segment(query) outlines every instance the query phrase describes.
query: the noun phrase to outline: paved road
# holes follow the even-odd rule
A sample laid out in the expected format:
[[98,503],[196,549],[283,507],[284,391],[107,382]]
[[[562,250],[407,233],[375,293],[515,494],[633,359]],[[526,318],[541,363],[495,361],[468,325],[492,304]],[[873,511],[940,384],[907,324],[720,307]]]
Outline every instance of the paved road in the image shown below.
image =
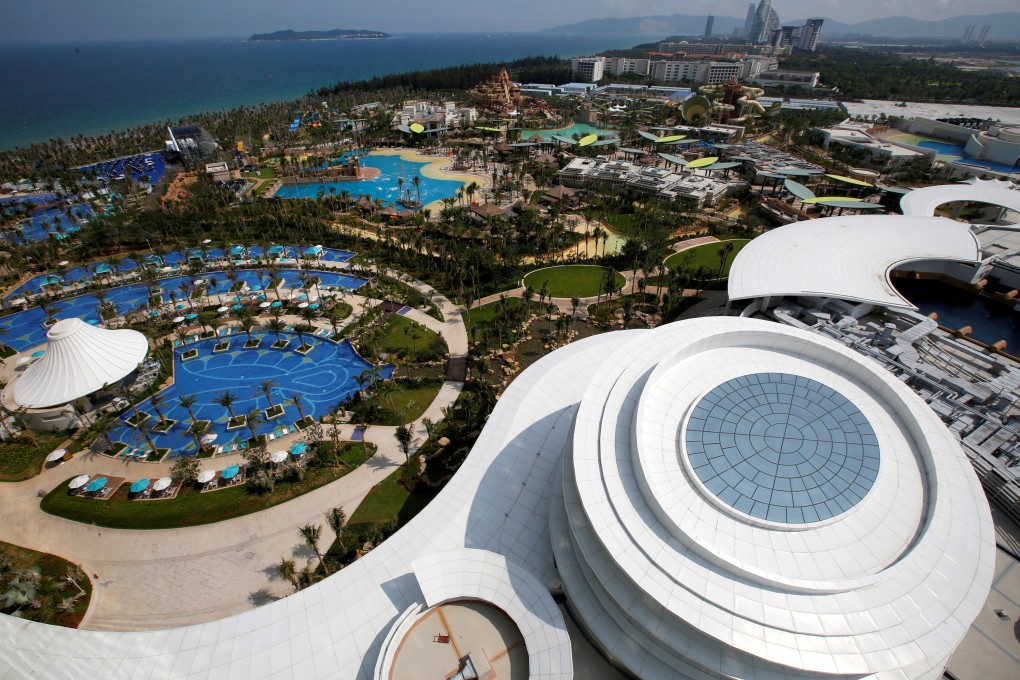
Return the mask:
[[[350,516],[369,491],[405,461],[394,436],[395,427],[369,426],[364,439],[378,447],[377,455],[345,477],[303,496],[261,512],[205,526],[153,531],[121,530],[90,526],[48,515],[39,509],[39,498],[70,477],[83,473],[123,476],[132,479],[143,476],[156,477],[169,470],[170,463],[127,462],[87,452],[26,482],[0,484],[0,540],[61,555],[95,575],[92,604],[81,627],[100,630],[136,630],[155,629],[219,619],[288,594],[292,588],[276,576],[274,566],[285,557],[314,563],[314,554],[304,546],[297,528],[312,521],[324,525],[323,547],[333,540],[322,514],[330,508],[341,505]],[[445,314],[442,322],[416,309],[404,315],[443,335],[453,357],[467,354],[467,335],[458,307],[425,284],[388,270],[431,298]],[[413,424],[415,447],[427,437],[421,419],[442,420],[442,409],[454,403],[463,388],[462,383],[447,381],[422,417]],[[377,302],[350,294],[345,299],[354,305],[356,315]],[[219,455],[209,462],[218,469],[242,459],[238,454]],[[300,437],[293,433],[274,443],[284,449]],[[345,425],[343,436],[349,437],[354,425]]]

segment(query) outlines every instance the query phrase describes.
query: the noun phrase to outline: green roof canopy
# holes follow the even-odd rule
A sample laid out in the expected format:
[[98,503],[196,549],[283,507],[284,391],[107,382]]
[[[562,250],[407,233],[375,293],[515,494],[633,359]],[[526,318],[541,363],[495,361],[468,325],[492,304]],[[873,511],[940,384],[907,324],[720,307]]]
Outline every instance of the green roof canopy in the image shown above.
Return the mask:
[[645,139],[652,141],[658,141],[659,137],[651,133],[644,131],[638,131],[638,134]]
[[413,123],[408,126],[412,133],[420,133],[425,131],[425,127],[419,123]]
[[657,143],[666,143],[679,141],[686,138],[686,135],[670,135],[668,136],[660,137],[653,140]]
[[401,133],[409,134],[411,133],[411,129],[406,125],[401,124],[397,126],[398,131],[403,132]]
[[679,166],[683,166],[687,165],[687,161],[680,157],[674,155],[663,153],[658,153],[657,155],[668,162],[675,164]]
[[577,142],[578,146],[585,147],[597,142],[599,138],[597,134],[590,134],[583,137]]
[[873,185],[867,182],[849,177],[831,174],[824,175],[834,180],[858,186],[867,187],[872,187]]
[[786,167],[784,168],[780,168],[775,170],[776,173],[789,176],[802,177],[806,177],[824,173],[820,170],[814,171],[806,169],[791,167]]
[[785,179],[784,184],[785,188],[798,199],[805,200],[811,200],[816,198],[814,193],[807,187],[791,179]]
[[879,204],[862,201],[841,201],[823,200],[818,202],[818,204],[836,208],[860,210],[869,210],[878,209],[884,207]]
[[697,159],[688,163],[686,167],[689,169],[703,168],[714,164],[719,161],[718,157],[710,156],[712,157],[705,157]]
[[561,135],[551,135],[551,139],[567,144],[572,145],[576,145],[578,142],[572,138]]

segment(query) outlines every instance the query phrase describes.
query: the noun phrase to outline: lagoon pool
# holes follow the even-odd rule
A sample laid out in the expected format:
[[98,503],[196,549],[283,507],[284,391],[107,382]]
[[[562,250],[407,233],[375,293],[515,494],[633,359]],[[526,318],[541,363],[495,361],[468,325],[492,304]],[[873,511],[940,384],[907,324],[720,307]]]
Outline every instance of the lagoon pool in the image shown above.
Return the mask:
[[345,191],[351,196],[355,197],[366,194],[388,205],[392,204],[399,208],[406,207],[400,202],[401,195],[398,179],[403,178],[405,182],[404,187],[411,189],[411,198],[417,200],[418,192],[411,184],[411,178],[417,176],[421,178],[420,191],[421,201],[423,205],[445,198],[455,197],[457,190],[465,183],[452,179],[435,179],[424,176],[420,171],[424,166],[429,165],[429,161],[417,162],[403,159],[396,155],[379,155],[373,154],[361,158],[361,166],[378,169],[380,173],[377,178],[323,183],[282,185],[275,193],[273,197],[286,198],[316,198],[321,187],[327,194],[331,192],[338,194]]
[[[187,361],[182,359],[185,348],[174,350],[174,384],[160,393],[167,403],[159,408],[166,417],[178,422],[165,434],[151,433],[151,437],[156,447],[173,449],[171,455],[187,455],[195,453],[194,439],[186,433],[191,424],[189,412],[176,403],[179,396],[193,394],[198,398],[192,409],[198,419],[211,421],[208,433],[216,435],[215,446],[248,440],[251,435],[249,427],[227,430],[229,415],[226,409],[216,403],[216,397],[227,389],[238,398],[231,408],[239,417],[252,410],[269,408],[270,404],[260,387],[263,380],[273,380],[277,385],[269,390],[273,404],[284,405],[284,415],[255,426],[257,434],[269,434],[300,419],[299,409],[289,401],[295,393],[300,396],[303,413],[318,420],[339,403],[360,389],[357,377],[373,366],[357,354],[347,340],[338,343],[305,335],[303,340],[315,348],[306,356],[294,353],[300,342],[294,333],[281,333],[281,338],[289,340],[288,349],[271,349],[276,337],[271,333],[254,333],[252,337],[260,339],[260,347],[252,349],[241,349],[248,338],[243,333],[229,337],[230,351],[212,354],[213,346],[221,340],[213,339],[188,344],[187,349],[197,349],[200,355]],[[145,448],[145,438],[123,419],[134,414],[129,408],[109,437],[135,448]],[[138,410],[153,416],[152,423],[156,424],[156,413],[147,399],[136,406]],[[378,372],[378,378],[389,378],[394,367],[383,365]]]
[[567,137],[573,137],[573,135],[578,134],[583,136],[591,134],[600,134],[604,135],[614,131],[610,128],[598,128],[588,124],[576,122],[565,128],[537,130],[522,130],[521,137],[522,142],[530,141],[533,136],[537,135],[546,141],[549,141],[553,135],[559,135]]
[[[0,340],[19,352],[46,342],[47,329],[43,326],[46,316],[41,308],[33,307],[0,318]],[[99,299],[93,295],[82,295],[53,301],[53,317],[60,319],[77,317],[94,324],[99,322]],[[113,304],[118,314],[123,315],[142,308],[148,304],[148,290],[144,284],[131,284],[106,290],[106,302]],[[180,284],[190,282],[190,277],[176,276],[159,280],[160,293],[164,302],[176,302],[180,310],[188,306],[187,297]],[[303,270],[320,278],[320,289],[329,286],[355,290],[365,283],[364,279],[331,271]],[[247,269],[236,271],[238,283],[246,283],[250,290],[260,290],[270,283],[265,270]],[[228,292],[234,284],[224,271],[204,272],[198,276],[207,282],[211,294]],[[289,292],[284,289],[301,287],[299,270],[283,269],[279,273],[284,282],[279,294],[285,298]],[[194,300],[200,306],[205,300]],[[275,296],[276,292],[270,292],[268,296]]]

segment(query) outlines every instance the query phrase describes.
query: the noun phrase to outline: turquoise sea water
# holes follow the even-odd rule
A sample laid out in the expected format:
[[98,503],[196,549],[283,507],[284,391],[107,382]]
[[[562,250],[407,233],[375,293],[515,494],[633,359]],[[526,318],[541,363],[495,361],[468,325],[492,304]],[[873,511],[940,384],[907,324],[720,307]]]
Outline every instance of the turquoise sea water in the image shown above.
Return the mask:
[[599,134],[606,135],[610,130],[606,128],[597,128],[591,125],[584,123],[574,123],[567,128],[557,129],[535,130],[523,130],[521,134],[522,141],[530,141],[533,136],[537,135],[548,141],[554,135],[559,135],[572,138],[574,134],[586,135],[591,134]]
[[380,75],[463,64],[509,60],[531,55],[579,56],[606,49],[632,46],[634,36],[536,34],[485,34],[409,35],[390,40],[252,42],[239,39],[69,44],[59,43],[0,45],[0,92],[4,102],[0,109],[0,151],[55,137],[99,134],[140,124],[172,120],[188,114],[296,98],[313,90],[342,81],[367,79]]

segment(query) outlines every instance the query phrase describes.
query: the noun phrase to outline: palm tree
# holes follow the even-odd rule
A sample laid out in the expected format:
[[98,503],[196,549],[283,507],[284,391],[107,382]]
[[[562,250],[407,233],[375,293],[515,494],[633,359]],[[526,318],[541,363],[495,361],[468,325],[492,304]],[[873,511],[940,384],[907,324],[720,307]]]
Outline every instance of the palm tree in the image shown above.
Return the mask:
[[232,420],[237,419],[232,409],[233,404],[237,401],[237,396],[229,390],[224,390],[223,392],[216,395],[215,402],[220,406],[228,410],[229,413]]
[[160,407],[166,405],[165,397],[159,393],[155,393],[149,398],[149,402],[153,409],[156,413],[160,423],[164,423],[167,420]]
[[153,453],[157,452],[157,448],[151,437],[152,429],[153,425],[149,419],[139,422],[136,426],[137,431],[141,434],[147,444],[151,449]]
[[305,415],[303,411],[303,407],[304,403],[300,395],[296,393],[293,393],[288,401],[292,405],[299,411],[300,419],[302,422],[305,418]]
[[252,337],[251,332],[256,325],[255,320],[249,315],[243,315],[239,321],[239,325],[246,334],[248,343],[252,342]]
[[106,415],[95,423],[92,429],[96,436],[105,440],[109,449],[112,451],[116,449],[114,442],[110,437],[110,433],[114,428],[116,421],[114,417],[110,415]]
[[319,548],[319,542],[321,537],[322,525],[316,525],[308,524],[301,527],[299,530],[307,545],[314,551],[323,570],[327,574],[330,572],[324,563]]
[[264,421],[264,416],[261,410],[256,408],[249,411],[244,417],[253,439],[257,438],[256,426]]
[[291,559],[282,559],[280,563],[276,565],[276,569],[281,578],[289,582],[294,588],[295,592],[301,589],[297,577],[297,573],[295,561]]
[[278,344],[280,341],[280,333],[286,329],[286,324],[278,318],[272,318],[266,325],[267,329],[274,333]]
[[306,344],[303,339],[304,334],[312,332],[315,327],[305,322],[295,324],[293,331],[299,336],[300,348],[304,348]]
[[197,453],[199,453],[203,450],[204,446],[200,438],[208,431],[208,421],[202,421],[200,422],[193,422],[193,425],[189,428],[188,432],[193,437],[195,444]]
[[325,513],[326,520],[332,530],[336,535],[336,539],[341,551],[346,552],[346,550],[343,539],[343,535],[347,522],[347,515],[341,507],[334,507]]
[[271,390],[278,387],[278,383],[271,379],[261,381],[260,385],[260,389],[265,395],[271,409],[275,407],[275,404],[272,399]]
[[413,433],[407,425],[399,425],[393,434],[405,455],[405,462],[409,460],[409,451],[413,441]]
[[411,179],[411,184],[415,187],[417,196],[417,202],[421,205],[421,190],[420,192],[421,177],[417,175],[413,175]]
[[197,395],[193,394],[186,394],[184,395],[180,395],[177,400],[177,404],[181,407],[185,408],[188,412],[193,424],[198,422],[195,414],[193,410],[193,407],[197,401]]

